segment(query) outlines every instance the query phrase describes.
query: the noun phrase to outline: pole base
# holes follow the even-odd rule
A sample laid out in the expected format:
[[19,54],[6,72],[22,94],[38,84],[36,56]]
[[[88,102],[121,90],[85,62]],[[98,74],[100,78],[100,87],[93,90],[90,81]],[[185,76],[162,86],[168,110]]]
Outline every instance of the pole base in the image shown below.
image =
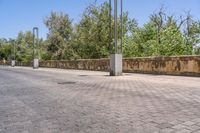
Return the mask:
[[11,63],[11,67],[15,67],[15,60],[12,60]]
[[111,54],[110,57],[110,76],[122,76],[122,54]]
[[33,62],[33,69],[38,69],[39,67],[39,59],[34,59]]

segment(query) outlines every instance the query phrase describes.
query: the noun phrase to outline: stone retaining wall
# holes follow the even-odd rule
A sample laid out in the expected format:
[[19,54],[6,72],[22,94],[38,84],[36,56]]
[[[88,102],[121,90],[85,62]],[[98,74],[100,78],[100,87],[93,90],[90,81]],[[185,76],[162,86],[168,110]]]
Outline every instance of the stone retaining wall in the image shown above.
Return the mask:
[[86,60],[66,61],[41,61],[40,63],[40,67],[57,68],[65,69],[69,69],[86,70],[103,71],[108,71],[109,69],[109,60],[107,59],[91,59]]
[[[135,58],[123,59],[123,71],[125,72],[136,73],[140,73],[161,74],[179,75],[196,76],[200,76],[200,56],[181,56],[177,57],[157,57],[139,58]],[[69,69],[85,70],[104,71],[109,71],[109,59],[95,59],[97,60],[91,59],[86,59],[86,60],[66,61],[41,61],[40,63],[40,67],[56,68]],[[16,65],[21,66],[32,66],[32,63],[23,63],[17,62]]]
[[124,72],[136,72],[141,73],[160,74],[179,75],[196,76],[200,76],[200,56],[181,56],[179,57],[160,57],[144,58],[140,58],[124,59],[123,62],[123,68]]
[[9,64],[11,63],[7,62],[0,61],[0,65],[11,65]]
[[[140,73],[161,74],[179,75],[196,76],[200,76],[200,56],[181,56],[177,57],[157,57],[139,58],[135,58],[123,59],[123,71],[125,72],[136,73]],[[89,60],[66,61],[44,61],[40,62],[40,67],[60,68],[65,69],[89,70],[100,71],[109,71],[109,59]]]

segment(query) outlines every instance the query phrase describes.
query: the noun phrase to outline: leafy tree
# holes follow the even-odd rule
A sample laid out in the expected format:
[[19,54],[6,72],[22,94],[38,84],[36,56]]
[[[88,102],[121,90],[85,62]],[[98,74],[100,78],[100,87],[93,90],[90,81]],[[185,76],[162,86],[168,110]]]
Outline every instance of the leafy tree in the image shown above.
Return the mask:
[[[19,32],[19,33],[17,37],[15,45],[16,45],[16,60],[18,61],[29,62],[33,60],[33,34],[29,31],[28,31],[24,33],[23,32]],[[38,50],[38,45],[37,48]]]
[[63,13],[57,14],[56,12],[52,12],[50,16],[45,19],[44,22],[49,31],[48,37],[47,40],[47,47],[48,55],[51,55],[51,59],[58,59],[56,60],[65,59],[72,59],[73,57],[73,50],[71,45],[70,44],[73,29],[72,26],[72,20],[70,20],[69,16]]
[[131,34],[126,36],[125,40],[124,49],[124,55],[125,57],[142,56],[162,56],[183,55],[191,55],[194,44],[199,44],[200,36],[199,32],[200,28],[200,25],[198,21],[194,21],[191,16],[187,15],[186,17],[182,16],[177,20],[174,16],[170,15],[167,15],[164,11],[162,7],[159,12],[155,13],[150,16],[150,20],[142,27],[138,27],[132,28]]
[[[79,46],[78,55],[82,58],[107,58],[109,55],[110,32],[110,25],[109,4],[106,2],[98,6],[94,4],[90,5],[84,12],[82,16],[82,18],[80,22],[77,26],[76,34],[77,40],[76,40]],[[120,23],[120,19],[118,20],[119,22],[119,26],[118,24],[119,29],[123,28],[123,30],[124,36],[127,32],[130,27],[127,27],[128,23],[128,13],[123,13],[123,26],[125,27],[121,27]],[[114,33],[114,20],[112,15],[111,22],[112,22],[111,27],[112,29],[112,33]],[[112,34],[111,38],[113,41],[114,35],[114,34]],[[118,36],[120,39],[120,31],[122,30],[119,30],[119,36]]]
[[[109,2],[105,2],[99,5],[95,3],[88,6],[85,10],[80,21],[76,24],[74,24],[67,14],[62,13],[51,12],[50,16],[46,17],[44,21],[45,26],[48,28],[48,33],[47,40],[39,39],[37,45],[38,52],[40,60],[70,60],[84,58],[82,59],[105,58],[109,58],[110,50],[114,50],[109,46],[110,38],[114,46],[114,19],[111,15],[111,27],[110,27]],[[124,57],[133,57],[156,56],[188,55],[196,54],[200,54],[200,21],[193,18],[189,11],[185,14],[178,17],[167,14],[163,7],[158,12],[151,14],[148,21],[143,26],[139,26],[137,20],[128,17],[128,12],[124,12],[122,20],[124,25],[122,27],[120,23],[120,18],[118,18],[118,26],[119,28],[118,39],[121,39],[121,29],[123,29],[123,53]],[[10,61],[13,57],[13,46],[16,45],[16,60],[28,62],[32,61],[33,57],[33,37],[32,33],[28,31],[29,32],[19,32],[19,33],[16,39],[0,39],[0,60],[5,59]],[[111,28],[112,33],[110,37],[110,28]]]
[[13,40],[12,39],[8,39],[8,40],[4,38],[0,39],[0,60],[4,60],[3,59],[7,60],[7,61],[12,59],[12,52],[13,46],[12,48]]

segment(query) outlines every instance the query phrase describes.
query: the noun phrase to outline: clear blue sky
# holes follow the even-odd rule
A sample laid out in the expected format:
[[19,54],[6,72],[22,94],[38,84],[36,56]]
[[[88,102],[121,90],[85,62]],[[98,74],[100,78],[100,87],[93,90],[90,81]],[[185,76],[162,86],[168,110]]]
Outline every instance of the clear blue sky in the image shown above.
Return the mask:
[[[47,29],[45,27],[43,23],[44,18],[49,15],[51,11],[62,12],[69,14],[72,19],[76,22],[78,22],[85,7],[87,7],[90,3],[96,1],[94,0],[0,0],[0,37],[11,38],[16,38],[18,31],[25,31],[32,30],[32,27],[36,26],[40,28],[40,37],[46,38]],[[165,5],[167,12],[174,15],[178,16],[182,14],[186,11],[191,10],[191,14],[192,14],[194,18],[200,19],[200,0],[124,0],[124,10],[128,11],[131,18],[136,18],[141,26],[143,24],[148,20],[149,15],[153,12],[158,11],[161,5]],[[96,0],[100,3],[101,3],[106,0]]]

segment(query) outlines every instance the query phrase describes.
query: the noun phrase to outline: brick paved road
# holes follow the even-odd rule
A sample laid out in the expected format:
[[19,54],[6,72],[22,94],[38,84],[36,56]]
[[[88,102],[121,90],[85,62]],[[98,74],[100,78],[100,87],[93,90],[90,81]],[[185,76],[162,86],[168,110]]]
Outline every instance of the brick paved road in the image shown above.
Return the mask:
[[31,68],[12,68],[0,66],[0,133],[191,133],[200,133],[200,78],[164,76],[132,74],[126,74],[122,77],[110,77],[104,72],[77,71],[69,70],[47,69],[32,70]]

